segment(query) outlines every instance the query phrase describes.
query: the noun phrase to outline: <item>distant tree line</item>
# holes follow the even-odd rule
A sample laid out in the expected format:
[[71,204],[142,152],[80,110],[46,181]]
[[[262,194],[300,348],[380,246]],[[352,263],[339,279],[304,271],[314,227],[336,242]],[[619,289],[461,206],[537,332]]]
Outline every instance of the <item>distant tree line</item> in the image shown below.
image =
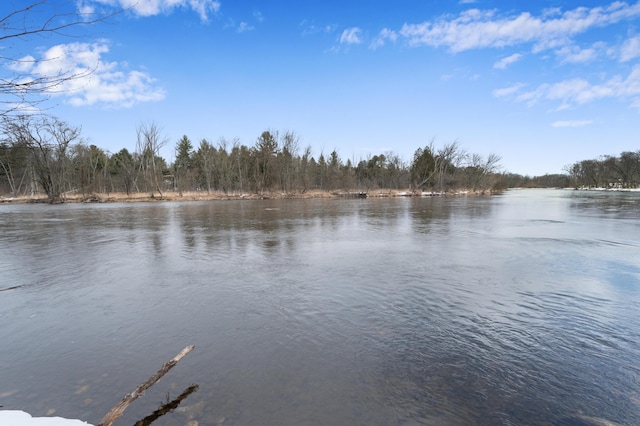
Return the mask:
[[2,117],[0,144],[0,193],[16,196],[31,195],[44,192],[51,202],[61,201],[68,192],[80,193],[88,196],[97,193],[123,192],[129,194],[139,192],[161,197],[165,191],[220,191],[226,193],[302,193],[312,190],[337,191],[363,191],[384,189],[444,192],[463,188],[475,191],[484,191],[496,188],[503,184],[499,170],[500,157],[492,154],[485,158],[478,154],[469,154],[455,141],[439,148],[432,142],[416,151],[410,164],[391,151],[355,160],[341,158],[336,148],[327,155],[321,153],[314,158],[310,147],[302,148],[298,135],[293,132],[263,131],[252,146],[242,145],[238,140],[228,141],[223,138],[214,144],[203,138],[196,147],[186,135],[176,142],[174,163],[169,165],[159,152],[168,142],[156,124],[142,124],[136,130],[136,149],[132,152],[126,149],[110,153],[94,145],[87,145],[82,138],[80,130],[51,116]]
[[503,174],[500,178],[506,187],[543,188],[593,188],[624,189],[640,187],[640,150],[634,152],[628,151],[623,152],[618,156],[602,156],[598,159],[582,160],[564,167],[564,173],[531,177],[510,173]]
[[640,184],[640,150],[634,152],[626,151],[617,156],[603,156],[598,159],[578,161],[565,169],[571,178],[574,186],[579,187],[592,188],[596,187],[601,188],[637,188]]
[[565,173],[551,174],[547,174],[540,176],[527,176],[514,173],[503,173],[500,177],[503,186],[507,188],[566,188],[575,187],[573,181],[569,175]]

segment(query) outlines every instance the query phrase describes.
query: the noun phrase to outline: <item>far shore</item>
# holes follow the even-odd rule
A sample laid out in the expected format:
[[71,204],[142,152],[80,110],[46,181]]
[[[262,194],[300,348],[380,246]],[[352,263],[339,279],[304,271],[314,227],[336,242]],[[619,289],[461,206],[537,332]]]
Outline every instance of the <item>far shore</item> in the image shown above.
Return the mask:
[[[260,194],[254,193],[211,191],[189,191],[185,192],[169,191],[161,193],[133,193],[129,194],[117,192],[113,193],[66,193],[57,203],[119,203],[142,202],[166,202],[244,200],[281,199],[341,198],[367,198],[449,196],[490,195],[497,192],[483,191],[473,191],[465,190],[442,192],[399,190],[340,191],[332,191],[310,190],[312,191],[287,193],[283,192],[265,192]],[[43,194],[38,194],[31,196],[23,196],[13,197],[9,195],[0,196],[0,204],[8,204],[51,203],[50,199]]]

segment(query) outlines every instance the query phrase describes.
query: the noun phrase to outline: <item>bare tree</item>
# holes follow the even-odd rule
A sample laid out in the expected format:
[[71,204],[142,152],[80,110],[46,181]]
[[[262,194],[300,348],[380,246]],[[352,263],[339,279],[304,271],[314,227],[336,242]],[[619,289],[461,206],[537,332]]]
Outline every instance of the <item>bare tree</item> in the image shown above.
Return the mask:
[[236,184],[236,188],[241,192],[248,188],[252,175],[252,150],[240,143],[239,139],[234,139],[231,151],[229,158],[233,172],[232,175],[237,183]]
[[167,139],[162,137],[160,133],[160,128],[154,122],[146,124],[140,124],[137,129],[137,139],[136,150],[139,160],[139,169],[144,179],[144,183],[151,193],[152,198],[156,190],[162,199],[163,196],[160,185],[160,181],[162,170],[162,160],[159,150],[167,143]]
[[466,167],[464,170],[467,180],[467,185],[474,191],[481,189],[486,189],[493,182],[490,182],[491,178],[500,168],[499,164],[501,157],[494,153],[492,153],[485,159],[479,154],[471,154],[468,158],[468,162]]
[[294,186],[296,163],[295,159],[298,157],[298,152],[300,148],[300,143],[298,135],[294,132],[290,131],[286,131],[281,138],[281,143],[282,149],[278,152],[278,156],[280,168],[281,189],[285,192],[291,192]]
[[388,151],[384,153],[387,160],[388,178],[389,180],[387,184],[388,188],[392,188],[399,189],[408,186],[408,168],[403,160],[399,155],[392,151]]
[[108,166],[109,158],[107,154],[101,149],[94,145],[87,145],[83,143],[79,143],[70,148],[70,173],[67,180],[75,186],[82,193],[83,197],[90,193],[107,193]]
[[618,157],[614,159],[612,166],[615,171],[619,176],[621,185],[626,188],[633,188],[636,184],[635,180],[640,171],[639,167],[640,165],[640,152],[624,151]]
[[453,142],[446,144],[440,149],[435,157],[435,170],[438,177],[439,189],[442,193],[446,188],[446,184],[445,179],[450,172],[460,165],[460,163],[467,155],[466,151],[461,148],[459,143],[457,140]]
[[38,59],[22,51],[20,46],[25,42],[37,37],[59,36],[68,37],[77,37],[81,35],[77,30],[81,27],[89,26],[105,20],[119,12],[103,14],[92,11],[78,9],[79,2],[72,0],[31,0],[26,6],[16,9],[4,16],[0,16],[0,41],[2,48],[0,55],[0,109],[0,116],[4,116],[17,112],[22,114],[27,110],[32,110],[52,94],[64,91],[67,82],[86,77],[92,73],[93,69],[78,71],[61,70],[52,74],[35,74],[29,71],[39,64],[57,59],[53,58]]
[[31,165],[37,182],[47,195],[51,203],[64,201],[63,196],[66,183],[67,185],[66,175],[69,161],[68,154],[69,147],[72,142],[80,141],[80,129],[73,127],[55,118],[49,117],[19,116],[21,117],[10,119],[5,117],[3,121],[3,130],[6,136],[13,144],[25,146],[29,149]]

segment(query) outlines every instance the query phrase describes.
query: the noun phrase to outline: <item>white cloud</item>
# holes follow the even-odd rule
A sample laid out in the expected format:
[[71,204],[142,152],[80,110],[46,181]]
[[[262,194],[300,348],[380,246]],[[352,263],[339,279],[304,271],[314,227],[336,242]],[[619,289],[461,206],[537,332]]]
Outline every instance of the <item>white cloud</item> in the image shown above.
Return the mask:
[[376,49],[383,46],[387,40],[392,42],[396,42],[398,35],[396,32],[391,30],[385,27],[379,34],[373,42],[371,43],[370,48],[375,50]]
[[640,57],[640,36],[636,36],[629,39],[625,41],[621,48],[620,57],[620,61],[625,62],[629,61],[638,57]]
[[324,26],[324,32],[327,33],[335,32],[336,31],[338,27],[337,24],[328,24]]
[[302,35],[305,36],[313,34],[319,32],[318,28],[313,22],[309,22],[307,19],[303,19],[298,25],[298,26],[301,30]]
[[341,35],[339,40],[341,44],[358,44],[363,43],[360,34],[362,29],[355,27],[351,28],[345,29]]
[[562,63],[585,63],[593,61],[597,58],[599,52],[605,50],[605,44],[602,42],[598,42],[593,44],[590,48],[583,49],[577,46],[571,45],[564,46],[554,52],[560,58]]
[[493,96],[496,97],[504,97],[509,96],[514,94],[524,87],[525,87],[525,83],[518,83],[514,85],[501,89],[497,89],[493,91]]
[[209,12],[214,14],[218,12],[221,6],[220,2],[216,0],[189,0],[188,4],[193,10],[199,14],[201,20],[206,21],[208,20]]
[[476,81],[480,79],[480,75],[472,72],[472,70],[468,67],[459,67],[452,70],[452,72],[440,75],[440,81],[447,82],[453,80],[453,79],[467,81]]
[[35,57],[28,55],[16,60],[9,63],[8,68],[12,70],[20,73],[27,72],[32,69],[36,61]]
[[504,47],[525,43],[533,43],[536,51],[557,47],[567,44],[571,37],[584,32],[593,27],[603,27],[623,20],[640,16],[640,2],[632,5],[621,2],[615,2],[607,6],[589,8],[581,7],[561,13],[543,13],[539,18],[526,12],[511,16],[497,16],[496,10],[487,10],[471,9],[463,12],[453,19],[443,18],[438,21],[415,24],[405,24],[399,32],[413,46],[448,47],[453,53],[471,49]]
[[547,18],[555,16],[559,16],[562,15],[562,9],[559,7],[549,7],[551,8],[547,8],[543,9],[542,14],[541,16]]
[[551,124],[552,127],[557,128],[564,128],[569,127],[571,128],[584,127],[589,125],[592,124],[592,120],[570,120],[568,121],[556,121],[552,123]]
[[265,19],[263,14],[259,11],[255,10],[253,13],[254,18],[259,22],[263,22]]
[[245,22],[242,22],[238,25],[237,32],[241,33],[254,30],[255,28],[256,27],[252,26]]
[[78,11],[83,16],[87,17],[87,19],[95,14],[95,9],[94,5],[90,4],[86,1],[77,1],[77,5]]
[[498,69],[504,69],[508,66],[518,61],[522,58],[523,54],[515,53],[500,60],[493,65],[493,68]]
[[112,6],[116,6],[131,11],[139,16],[154,16],[163,13],[169,13],[177,8],[189,8],[197,13],[202,21],[207,21],[210,14],[214,14],[218,12],[221,6],[220,1],[216,0],[85,0],[82,7],[86,8],[91,6],[92,2]]
[[337,24],[329,24],[321,26],[315,24],[312,20],[311,22],[306,19],[300,22],[299,27],[302,31],[302,35],[304,36],[321,33],[334,33],[337,29]]
[[619,75],[595,84],[581,78],[570,79],[551,84],[547,83],[539,85],[536,89],[529,91],[520,91],[524,86],[513,86],[509,88],[494,91],[494,96],[514,96],[516,101],[524,102],[531,106],[541,101],[560,102],[560,109],[566,109],[573,105],[580,105],[602,99],[625,99],[632,98],[632,106],[636,105],[636,97],[640,96],[640,65],[635,65],[625,79]]
[[103,62],[102,55],[108,53],[109,49],[105,42],[92,43],[78,43],[62,44],[51,47],[43,54],[41,58],[31,62],[31,67],[23,70],[28,73],[30,79],[63,77],[61,83],[53,87],[48,87],[46,91],[53,96],[64,96],[70,104],[77,106],[100,104],[116,107],[130,107],[139,102],[156,101],[163,99],[165,95],[165,91],[155,85],[155,80],[145,72],[133,70],[127,71],[122,64],[115,62]]

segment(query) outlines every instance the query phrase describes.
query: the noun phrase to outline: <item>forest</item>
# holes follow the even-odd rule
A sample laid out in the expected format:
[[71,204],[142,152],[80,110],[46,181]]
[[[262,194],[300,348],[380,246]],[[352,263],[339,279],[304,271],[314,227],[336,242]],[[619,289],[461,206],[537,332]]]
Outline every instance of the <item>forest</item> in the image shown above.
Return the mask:
[[221,137],[215,144],[203,138],[196,146],[186,135],[175,142],[175,159],[170,164],[159,152],[168,142],[156,123],[140,124],[135,131],[135,150],[122,149],[115,153],[85,143],[80,130],[52,116],[3,116],[0,130],[0,194],[16,197],[44,195],[49,202],[62,202],[69,193],[89,198],[99,194],[123,193],[129,195],[142,192],[153,198],[161,198],[168,192],[179,193],[195,191],[205,193],[279,195],[304,194],[311,190],[338,193],[365,192],[375,190],[402,190],[417,194],[425,192],[443,194],[454,192],[490,193],[516,187],[570,188],[601,188],[616,189],[637,188],[640,184],[640,150],[582,161],[566,166],[563,173],[532,177],[502,171],[498,154],[482,155],[467,152],[457,141],[437,146],[434,140],[417,149],[409,163],[392,151],[354,160],[341,158],[337,149],[314,156],[310,147],[302,147],[298,135],[291,131],[281,132],[265,129],[251,146],[236,140],[230,142]]
[[188,191],[266,194],[275,193],[284,194],[305,193],[311,190],[335,192],[363,192],[382,189],[445,192],[462,189],[479,192],[497,190],[501,183],[499,156],[493,153],[486,157],[466,152],[457,141],[437,147],[434,141],[416,150],[410,164],[391,151],[355,160],[341,158],[337,149],[314,156],[310,147],[303,148],[296,132],[264,130],[252,145],[246,145],[237,140],[229,142],[222,138],[215,143],[203,139],[196,145],[185,135],[175,143],[175,160],[169,164],[159,153],[168,142],[156,123],[140,124],[136,130],[134,151],[124,148],[114,154],[85,143],[79,129],[51,116],[5,116],[1,123],[0,156],[0,193],[16,197],[43,194],[52,202],[62,202],[67,194],[81,194],[88,197],[93,194],[126,193],[145,193],[158,198],[171,191],[181,193]]

